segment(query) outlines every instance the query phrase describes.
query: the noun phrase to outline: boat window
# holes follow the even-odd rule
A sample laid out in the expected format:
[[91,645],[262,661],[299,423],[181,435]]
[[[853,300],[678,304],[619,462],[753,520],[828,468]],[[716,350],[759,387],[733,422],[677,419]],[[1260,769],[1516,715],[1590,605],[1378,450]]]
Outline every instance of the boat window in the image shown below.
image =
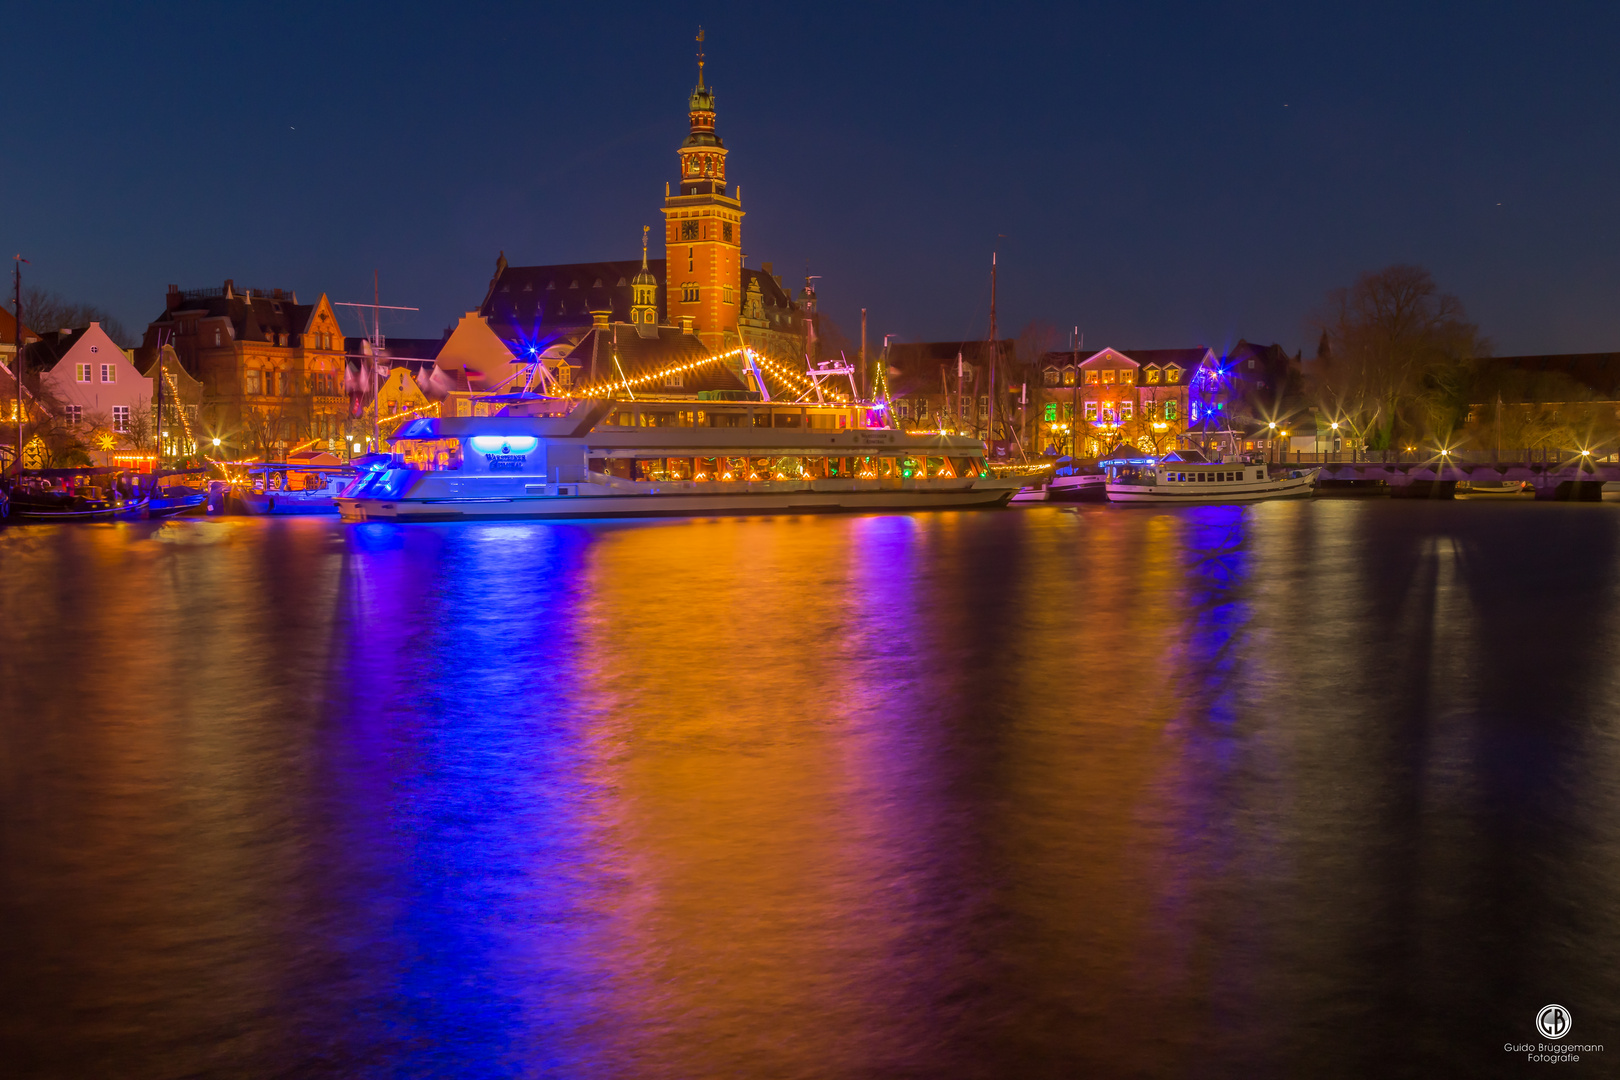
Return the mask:
[[987,475],[981,471],[981,462],[975,458],[950,459],[958,478],[975,478]]
[[634,479],[640,481],[663,481],[667,479],[667,459],[661,458],[640,458],[634,459]]
[[421,471],[451,471],[460,469],[462,461],[461,445],[459,439],[441,439],[437,440],[407,440],[403,442],[403,450],[399,455],[405,467]]
[[691,480],[693,473],[693,458],[675,458],[667,458],[666,473],[668,480]]
[[952,461],[948,458],[927,458],[927,475],[934,478],[955,479],[957,475]]
[[692,478],[697,481],[707,481],[716,479],[719,473],[718,463],[720,459],[714,458],[697,458],[694,462],[694,470]]

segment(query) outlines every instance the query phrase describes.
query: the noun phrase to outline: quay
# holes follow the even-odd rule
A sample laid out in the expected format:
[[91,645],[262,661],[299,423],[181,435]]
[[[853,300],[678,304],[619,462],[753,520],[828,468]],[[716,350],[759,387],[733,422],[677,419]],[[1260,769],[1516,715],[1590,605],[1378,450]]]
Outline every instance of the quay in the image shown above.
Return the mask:
[[1588,452],[1569,457],[1549,453],[1506,462],[1489,453],[1371,452],[1311,454],[1297,451],[1283,456],[1287,463],[1318,467],[1318,490],[1369,488],[1381,485],[1393,497],[1452,498],[1460,482],[1484,484],[1528,483],[1537,500],[1600,501],[1605,483],[1620,481],[1620,461],[1596,458]]

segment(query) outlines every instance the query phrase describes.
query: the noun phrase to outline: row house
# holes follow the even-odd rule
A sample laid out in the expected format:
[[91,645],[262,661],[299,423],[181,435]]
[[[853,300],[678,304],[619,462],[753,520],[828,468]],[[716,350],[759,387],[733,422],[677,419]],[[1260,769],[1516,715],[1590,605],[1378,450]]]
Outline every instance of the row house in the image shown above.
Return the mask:
[[1095,457],[1123,441],[1158,454],[1173,448],[1195,417],[1191,389],[1200,369],[1218,364],[1211,349],[1203,348],[1123,351],[1109,347],[1081,358],[1077,353],[1049,353],[1042,365],[1043,405],[1038,443],[1049,452]]
[[338,450],[359,412],[347,373],[346,343],[328,298],[323,293],[313,304],[300,304],[295,292],[240,289],[228,278],[221,288],[183,291],[170,285],[163,313],[149,324],[137,357],[149,365],[164,344],[171,345],[184,371],[201,383],[200,425],[204,438],[219,437],[230,451],[277,457],[312,443]]

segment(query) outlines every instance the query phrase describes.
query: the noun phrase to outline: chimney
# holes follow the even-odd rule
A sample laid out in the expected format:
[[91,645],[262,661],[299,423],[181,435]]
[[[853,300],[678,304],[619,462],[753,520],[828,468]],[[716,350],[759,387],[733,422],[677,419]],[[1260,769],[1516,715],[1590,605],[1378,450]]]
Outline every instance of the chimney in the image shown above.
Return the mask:
[[693,334],[693,327],[694,317],[690,315],[681,315],[679,318],[679,323],[682,334],[689,336]]
[[176,284],[169,284],[166,299],[166,310],[171,311],[176,310],[179,306],[181,302],[181,293]]
[[273,299],[279,300],[283,298],[283,291],[278,288],[273,290],[272,295]]
[[230,299],[234,298],[234,284],[232,279],[225,279],[224,286],[224,295],[226,299]]
[[611,310],[593,310],[590,312],[593,322],[593,327],[600,328],[606,328],[609,324],[611,314]]
[[766,274],[774,277],[773,270],[773,262],[762,262],[761,265],[762,271]]

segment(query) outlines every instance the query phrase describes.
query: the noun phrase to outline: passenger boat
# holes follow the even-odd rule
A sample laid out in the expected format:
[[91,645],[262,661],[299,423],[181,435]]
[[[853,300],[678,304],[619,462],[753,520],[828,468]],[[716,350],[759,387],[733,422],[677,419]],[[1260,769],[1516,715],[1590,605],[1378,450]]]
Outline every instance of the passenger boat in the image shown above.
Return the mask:
[[1101,462],[1107,477],[1108,501],[1121,503],[1171,505],[1213,503],[1241,503],[1288,497],[1310,497],[1319,469],[1276,469],[1260,463],[1211,461],[1197,450],[1180,450],[1159,457],[1145,456],[1112,457]]
[[236,491],[235,500],[241,511],[251,515],[298,515],[338,513],[336,499],[360,474],[352,467],[278,463],[253,464],[247,471],[251,482]]
[[1004,506],[1019,487],[1017,479],[992,477],[984,465],[984,444],[971,437],[858,426],[861,407],[795,403],[790,406],[731,400],[552,400],[512,404],[494,417],[417,418],[392,436],[393,458],[364,476],[337,500],[344,521],[422,521],[929,509]]

